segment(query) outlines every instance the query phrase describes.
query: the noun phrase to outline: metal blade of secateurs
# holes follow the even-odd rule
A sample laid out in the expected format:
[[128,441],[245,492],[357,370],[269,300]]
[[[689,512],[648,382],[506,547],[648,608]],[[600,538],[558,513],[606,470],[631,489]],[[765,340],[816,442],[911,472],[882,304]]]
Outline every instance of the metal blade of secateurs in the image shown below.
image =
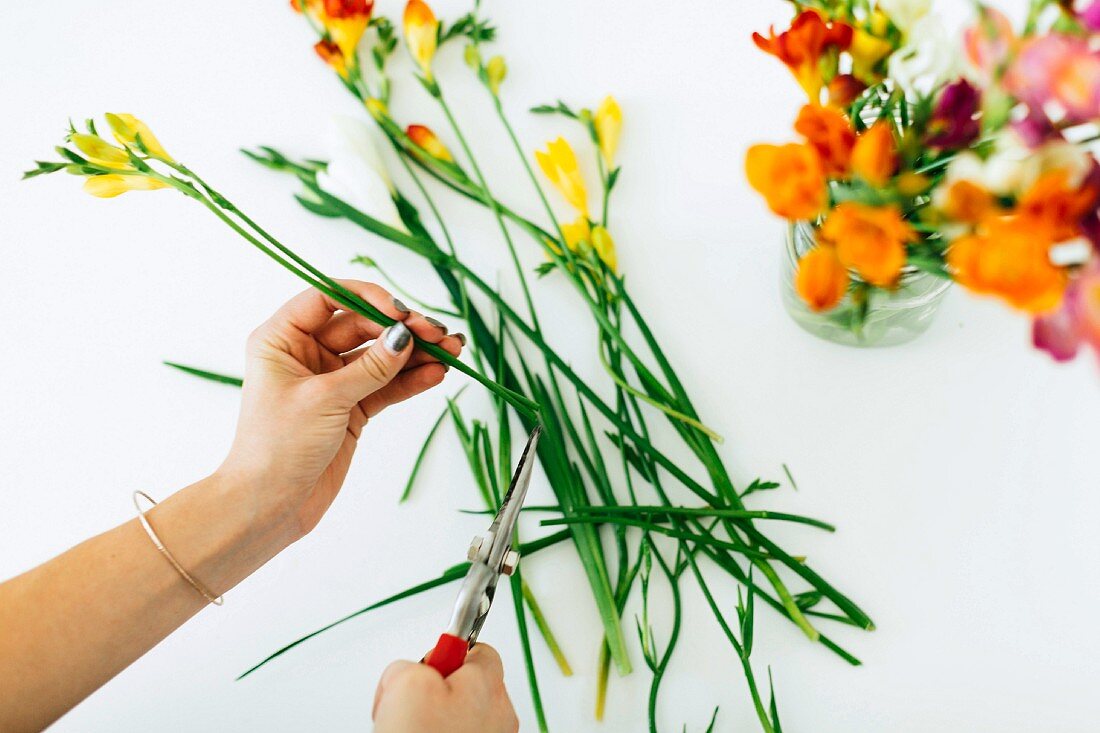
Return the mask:
[[[507,492],[489,530],[496,535],[499,530],[503,529],[510,535],[523,503],[530,482],[538,441],[542,431],[542,426],[537,426],[530,435],[513,476]],[[509,526],[504,527],[502,522],[507,522]]]

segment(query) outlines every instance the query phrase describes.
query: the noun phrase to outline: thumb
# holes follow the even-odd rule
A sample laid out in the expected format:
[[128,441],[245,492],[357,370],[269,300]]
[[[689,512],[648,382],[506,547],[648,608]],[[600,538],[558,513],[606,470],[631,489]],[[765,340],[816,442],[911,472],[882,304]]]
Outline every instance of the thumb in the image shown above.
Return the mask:
[[389,327],[366,349],[355,360],[343,367],[324,376],[335,396],[349,407],[385,386],[395,378],[408,361],[412,352],[412,333],[403,322],[398,321]]

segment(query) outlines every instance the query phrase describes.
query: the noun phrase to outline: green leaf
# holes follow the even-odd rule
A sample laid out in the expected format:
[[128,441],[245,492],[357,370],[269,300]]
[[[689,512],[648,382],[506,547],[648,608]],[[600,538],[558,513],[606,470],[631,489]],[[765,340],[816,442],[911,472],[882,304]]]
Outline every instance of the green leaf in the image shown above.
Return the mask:
[[[740,619],[741,642],[744,649],[744,654],[746,658],[751,655],[754,636],[754,597],[753,584],[746,585],[747,591],[747,602],[743,607],[741,604],[741,598],[740,587],[738,587],[738,602],[739,606],[738,610]],[[750,571],[750,581],[751,579],[751,569]]]
[[824,596],[820,591],[812,590],[799,593],[794,596],[796,603],[800,609],[807,610],[818,604]]
[[786,463],[782,463],[782,468],[787,478],[791,485],[792,489],[798,491],[797,483],[795,481]]
[[552,105],[546,104],[537,105],[528,111],[537,114],[560,114],[571,119],[579,120],[579,115],[561,100],[558,100],[556,104]]
[[40,175],[49,174],[66,168],[69,164],[64,162],[53,162],[35,161],[37,168],[24,172],[22,176],[24,180]]
[[742,498],[756,492],[771,490],[779,488],[780,484],[772,481],[762,481],[757,477],[741,494]]
[[608,175],[607,190],[609,193],[614,187],[619,177],[621,170],[621,165],[611,170]]
[[55,146],[55,151],[72,162],[83,165],[88,165],[89,161],[73,151],[63,146]]
[[316,201],[299,194],[294,194],[294,198],[306,209],[312,213],[327,218],[338,218],[342,216],[340,212],[328,206],[322,202]]
[[769,666],[768,671],[770,698],[770,705],[769,703],[771,722],[772,726],[775,733],[782,733],[777,706],[776,696],[772,676],[771,668]]
[[164,361],[163,364],[170,367],[191,375],[210,381],[238,387],[242,387],[243,381],[241,378],[213,372],[169,361]]
[[541,263],[534,269],[538,277],[543,277],[554,271],[557,266],[556,262],[550,261]]
[[[398,503],[404,503],[410,496],[417,477],[430,445],[445,418],[449,413],[449,407],[445,407],[433,424],[428,433],[418,453],[403,492]],[[455,396],[456,399],[466,387],[464,386]]]

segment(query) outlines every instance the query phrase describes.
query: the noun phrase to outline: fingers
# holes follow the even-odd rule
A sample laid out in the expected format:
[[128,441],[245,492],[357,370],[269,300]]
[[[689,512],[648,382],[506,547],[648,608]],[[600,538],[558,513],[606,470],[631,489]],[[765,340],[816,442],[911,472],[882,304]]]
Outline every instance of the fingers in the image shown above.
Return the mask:
[[384,388],[370,395],[359,403],[367,419],[372,418],[388,406],[401,402],[417,395],[441,383],[445,377],[447,370],[445,366],[436,361],[405,370]]
[[[380,325],[357,313],[346,311],[335,315],[314,333],[315,340],[334,354],[345,354],[378,336],[383,329]],[[465,336],[461,334],[447,336],[447,329],[437,320],[406,308],[398,300],[390,299],[394,312],[385,311],[388,315],[404,322],[419,340],[437,344],[456,357],[465,343]],[[428,360],[438,361],[433,357],[417,352],[421,360],[413,364],[424,363]]]
[[406,662],[395,662],[386,669],[379,683],[372,712],[376,733],[407,733],[411,731],[447,731],[457,733],[516,733],[519,723],[505,687],[500,657],[491,647],[479,644],[470,651],[463,666],[445,679],[431,666]]
[[431,686],[443,687],[443,681],[435,670],[425,665],[405,660],[400,660],[392,663],[384,670],[375,693],[372,709],[372,719],[376,719],[379,706],[383,699],[395,688],[408,684],[422,684],[426,687]]
[[468,652],[464,665],[459,671],[455,672],[455,676],[468,669],[471,673],[475,673],[491,681],[503,683],[504,672],[501,658],[498,652],[490,645],[478,643]]
[[505,687],[502,661],[496,650],[490,646],[478,643],[468,652],[464,665],[447,678],[448,685],[461,699],[478,699],[485,706],[483,714],[486,723],[481,730],[499,731],[503,733],[513,733],[518,730],[519,722]]
[[384,330],[381,325],[355,312],[345,311],[336,314],[326,323],[314,332],[314,337],[319,344],[333,354],[341,354],[354,350],[362,344],[375,339]]
[[336,371],[316,377],[322,385],[324,393],[331,394],[341,406],[348,409],[389,384],[407,363],[412,352],[412,331],[399,321],[382,332],[377,340],[363,351],[362,355]]
[[[336,311],[343,309],[342,305],[320,291],[311,288],[297,295],[282,306],[266,323],[265,327],[275,330],[295,329],[307,334],[312,334],[326,324]],[[383,288],[375,284],[356,280],[336,280],[339,284],[362,298],[376,308],[393,318],[399,319],[405,314],[396,307],[390,294]]]

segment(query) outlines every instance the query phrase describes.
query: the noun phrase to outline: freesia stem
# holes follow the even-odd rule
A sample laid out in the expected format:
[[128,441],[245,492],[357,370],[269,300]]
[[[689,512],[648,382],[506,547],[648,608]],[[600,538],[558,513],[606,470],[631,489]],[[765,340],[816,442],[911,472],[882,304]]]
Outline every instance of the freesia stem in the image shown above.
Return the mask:
[[[152,171],[151,176],[173,187],[198,201],[241,236],[283,267],[342,305],[383,326],[391,326],[396,321],[314,267],[261,228],[224,197],[186,168],[172,162],[171,166],[191,178],[211,195],[204,195],[194,186],[174,177],[164,176]],[[537,413],[538,405],[525,397],[495,382],[451,355],[440,347],[416,338],[417,347],[474,379],[519,409],[529,413]],[[294,264],[263,243],[252,232],[256,233],[291,260]],[[251,228],[251,233],[227,215],[227,210]]]
[[[447,261],[453,269],[457,269],[503,313],[506,318],[534,344],[539,347],[555,366],[597,410],[638,447],[649,455],[682,484],[709,504],[722,507],[721,500],[688,475],[679,465],[659,450],[625,421],[611,408],[551,349],[542,340],[503,299],[499,294],[459,260],[451,258]],[[310,190],[320,196],[352,221],[363,223],[371,218],[338,199],[330,196],[322,190],[313,186]],[[845,598],[848,608],[854,609],[853,620],[857,620],[866,628],[872,628],[866,615]],[[818,581],[826,587],[814,584],[832,599],[843,597],[820,577]],[[783,562],[798,573],[806,568],[787,555]],[[803,615],[796,605],[792,604],[787,610],[793,620]],[[719,468],[711,472],[720,478],[724,475]],[[373,229],[372,225],[364,224],[369,229]]]

